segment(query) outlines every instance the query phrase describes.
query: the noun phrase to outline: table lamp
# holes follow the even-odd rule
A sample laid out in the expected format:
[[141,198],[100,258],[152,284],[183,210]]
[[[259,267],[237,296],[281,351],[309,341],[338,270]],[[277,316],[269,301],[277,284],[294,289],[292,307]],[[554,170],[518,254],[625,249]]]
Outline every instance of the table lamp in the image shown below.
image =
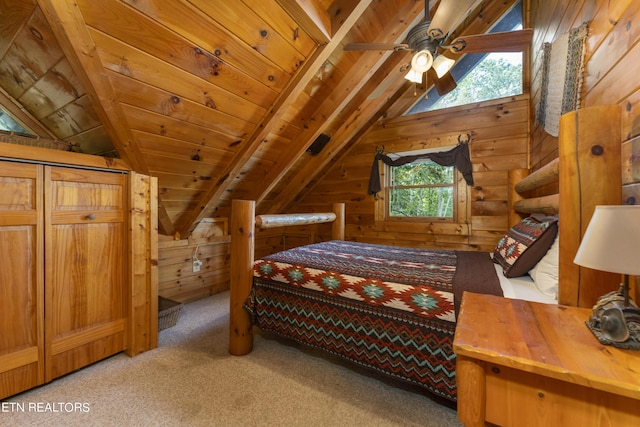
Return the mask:
[[617,205],[613,206],[597,206],[584,235],[574,260],[575,264],[598,270],[623,274],[625,278],[619,290],[607,294],[601,297],[593,308],[593,312],[586,324],[601,343],[622,348],[640,349],[640,309],[629,299],[629,275],[640,275],[640,205]]

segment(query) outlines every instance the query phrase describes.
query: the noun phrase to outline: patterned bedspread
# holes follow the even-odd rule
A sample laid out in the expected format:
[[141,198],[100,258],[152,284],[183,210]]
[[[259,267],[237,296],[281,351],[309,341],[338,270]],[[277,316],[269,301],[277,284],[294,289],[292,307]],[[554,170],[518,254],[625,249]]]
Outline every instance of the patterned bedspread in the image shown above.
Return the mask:
[[356,363],[393,377],[419,385],[440,396],[452,400],[456,400],[455,371],[455,356],[452,345],[459,299],[464,290],[502,295],[491,259],[486,253],[412,249],[341,241],[332,241],[303,246],[268,256],[254,263],[254,285],[246,306],[251,310],[256,326],[311,346],[323,349]]

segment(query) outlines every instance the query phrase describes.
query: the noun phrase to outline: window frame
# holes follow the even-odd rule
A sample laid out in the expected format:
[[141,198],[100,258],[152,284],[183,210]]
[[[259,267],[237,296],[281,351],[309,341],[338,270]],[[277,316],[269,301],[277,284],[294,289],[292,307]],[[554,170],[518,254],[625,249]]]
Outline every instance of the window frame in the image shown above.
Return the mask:
[[[453,169],[453,176],[451,184],[427,184],[420,186],[398,186],[409,188],[425,188],[448,187],[452,187],[452,217],[446,217],[410,216],[397,216],[391,215],[391,194],[392,186],[391,179],[392,175],[391,166],[384,164],[383,179],[384,202],[383,215],[384,221],[392,222],[399,221],[403,222],[407,221],[418,222],[439,222],[452,223],[457,222],[458,212],[458,183],[461,178],[458,169],[454,166],[441,166]],[[411,165],[409,164],[395,167],[401,167]],[[407,153],[397,153],[401,156]],[[419,162],[414,162],[410,164],[421,163]],[[439,149],[437,151],[447,151]]]

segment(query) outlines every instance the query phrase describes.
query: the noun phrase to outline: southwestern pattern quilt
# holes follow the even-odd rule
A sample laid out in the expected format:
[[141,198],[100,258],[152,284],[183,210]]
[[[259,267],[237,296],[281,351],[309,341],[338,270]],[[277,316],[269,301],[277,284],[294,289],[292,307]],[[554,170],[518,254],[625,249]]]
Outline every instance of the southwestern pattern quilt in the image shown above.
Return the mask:
[[255,324],[262,329],[329,352],[392,377],[422,386],[437,395],[456,401],[455,358],[452,347],[457,311],[463,290],[503,295],[491,259],[487,253],[414,249],[341,241],[331,241],[299,247],[265,257],[254,264],[254,284],[246,306],[252,313]]

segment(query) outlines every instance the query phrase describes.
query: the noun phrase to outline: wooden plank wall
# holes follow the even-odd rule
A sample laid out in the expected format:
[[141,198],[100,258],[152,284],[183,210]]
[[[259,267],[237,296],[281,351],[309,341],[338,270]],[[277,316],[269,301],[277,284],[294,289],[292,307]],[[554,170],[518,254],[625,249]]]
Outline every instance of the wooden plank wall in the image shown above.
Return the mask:
[[535,121],[535,106],[539,103],[541,88],[541,67],[543,43],[553,41],[563,34],[585,22],[589,22],[589,33],[585,58],[586,62],[582,98],[582,107],[605,104],[620,104],[623,110],[622,127],[623,140],[628,140],[640,134],[640,81],[637,77],[640,67],[640,2],[632,0],[596,0],[592,1],[556,0],[552,2],[540,0],[530,0],[530,26],[536,29],[532,43],[531,94],[532,127],[531,142],[531,165],[535,170],[558,156],[558,139],[547,134]]
[[[228,290],[230,277],[230,240],[227,218],[220,219],[203,219],[188,239],[179,240],[159,234],[158,249],[159,254],[158,295],[180,302],[189,302]],[[256,230],[255,247],[255,255],[256,259],[281,250],[306,244],[331,239],[331,225],[319,224],[298,227],[274,228],[263,230]],[[193,272],[193,260],[194,254],[203,263],[199,272]],[[325,205],[323,211],[331,212],[331,205]]]
[[[493,250],[499,238],[508,227],[507,188],[508,169],[528,167],[529,98],[527,94],[513,97],[454,108],[446,111],[430,112],[379,122],[358,142],[350,152],[334,166],[307,197],[296,207],[297,211],[321,211],[334,202],[346,202],[346,239],[403,246],[457,249]],[[465,140],[467,133],[471,135],[470,149],[475,182],[473,187],[467,187],[462,178],[458,177],[458,212],[456,222],[417,222],[376,220],[376,213],[380,206],[374,197],[367,194],[369,176],[376,148],[384,146],[386,152],[402,152],[426,148],[451,147],[457,144],[459,135]]]
[[[159,254],[158,295],[180,302],[188,302],[224,291],[229,289],[229,252],[230,240],[227,219],[203,219],[188,239],[175,240],[168,236],[159,235],[158,250]],[[199,272],[193,272],[193,263],[194,255],[203,263]]]

